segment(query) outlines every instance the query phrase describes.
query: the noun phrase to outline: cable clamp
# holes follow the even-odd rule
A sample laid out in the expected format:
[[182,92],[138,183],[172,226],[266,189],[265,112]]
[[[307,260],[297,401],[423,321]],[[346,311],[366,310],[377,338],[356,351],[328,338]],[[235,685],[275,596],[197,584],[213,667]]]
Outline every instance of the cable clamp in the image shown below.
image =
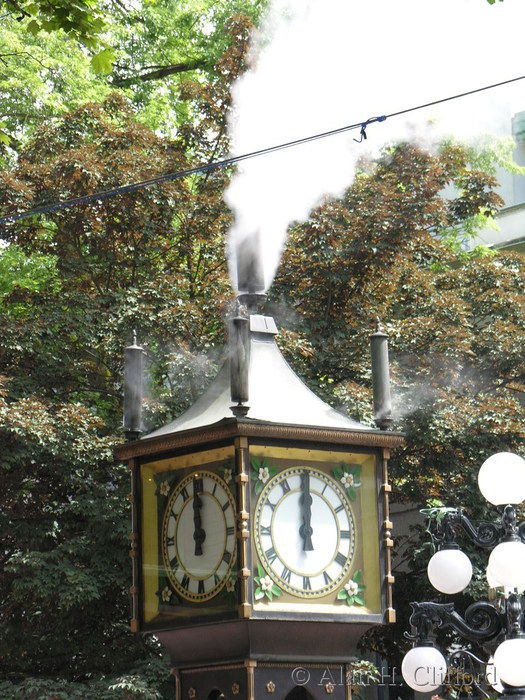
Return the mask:
[[361,124],[360,137],[359,139],[354,138],[353,140],[357,143],[361,143],[362,141],[367,139],[366,128],[369,124],[376,122],[382,122],[386,120],[386,115],[381,115],[383,116],[374,117],[367,120]]

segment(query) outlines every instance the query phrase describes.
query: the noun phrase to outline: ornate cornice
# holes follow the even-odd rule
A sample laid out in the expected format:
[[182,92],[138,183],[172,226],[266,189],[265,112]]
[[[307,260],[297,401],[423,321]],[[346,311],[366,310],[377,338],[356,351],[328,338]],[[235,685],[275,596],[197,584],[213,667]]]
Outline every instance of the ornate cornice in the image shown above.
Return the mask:
[[208,443],[232,440],[236,437],[247,437],[263,439],[281,439],[289,441],[295,441],[386,448],[394,448],[400,446],[404,440],[403,434],[372,429],[368,430],[350,430],[299,425],[266,423],[239,418],[230,418],[207,427],[158,435],[151,438],[145,437],[141,439],[117,446],[114,451],[117,458],[124,460],[145,456],[151,456],[175,450]]

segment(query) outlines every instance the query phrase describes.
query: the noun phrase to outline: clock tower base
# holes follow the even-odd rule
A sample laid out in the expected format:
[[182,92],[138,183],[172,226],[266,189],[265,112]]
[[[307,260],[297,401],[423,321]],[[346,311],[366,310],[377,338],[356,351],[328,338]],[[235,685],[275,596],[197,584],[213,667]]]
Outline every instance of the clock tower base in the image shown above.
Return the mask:
[[250,660],[234,664],[174,670],[177,680],[177,700],[351,700],[350,668],[349,664],[321,664],[275,663]]

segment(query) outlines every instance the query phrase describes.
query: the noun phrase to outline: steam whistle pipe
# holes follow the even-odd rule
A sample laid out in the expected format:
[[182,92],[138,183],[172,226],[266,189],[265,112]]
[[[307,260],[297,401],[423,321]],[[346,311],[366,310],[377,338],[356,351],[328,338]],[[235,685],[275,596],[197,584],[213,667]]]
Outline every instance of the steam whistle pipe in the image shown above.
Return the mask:
[[237,244],[236,254],[238,302],[246,306],[249,314],[258,312],[260,306],[266,302],[264,271],[262,261],[260,233],[258,230],[254,235],[246,237]]
[[236,405],[230,407],[235,416],[245,416],[250,408],[245,405],[249,398],[249,380],[250,350],[250,334],[249,319],[239,315],[230,319],[229,325],[230,337],[230,377],[231,399]]
[[377,317],[375,332],[370,335],[370,343],[372,376],[373,396],[375,420],[376,424],[380,429],[385,430],[389,428],[393,422],[392,417],[392,406],[390,386],[389,360],[388,351],[388,336],[382,331],[379,319]]
[[125,435],[128,441],[135,440],[139,438],[142,432],[142,409],[143,387],[143,348],[137,345],[136,333],[134,330],[133,335],[133,344],[125,348],[124,355],[124,407],[123,426]]

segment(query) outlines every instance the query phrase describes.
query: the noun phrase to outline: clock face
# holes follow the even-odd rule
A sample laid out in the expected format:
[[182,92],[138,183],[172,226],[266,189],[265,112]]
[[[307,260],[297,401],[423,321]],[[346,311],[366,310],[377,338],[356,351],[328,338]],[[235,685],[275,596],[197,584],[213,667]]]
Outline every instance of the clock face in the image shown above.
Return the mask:
[[349,573],[355,549],[355,526],[351,506],[345,492],[334,479],[321,471],[308,467],[299,466],[283,470],[266,484],[257,503],[254,521],[256,549],[262,566],[278,586],[292,595],[308,598],[322,597],[336,589]]
[[161,544],[163,565],[169,580],[178,595],[185,600],[198,603],[211,599],[221,590],[230,576],[235,559],[235,502],[227,485],[217,474],[207,471],[198,471],[182,479],[170,494],[163,517]]

